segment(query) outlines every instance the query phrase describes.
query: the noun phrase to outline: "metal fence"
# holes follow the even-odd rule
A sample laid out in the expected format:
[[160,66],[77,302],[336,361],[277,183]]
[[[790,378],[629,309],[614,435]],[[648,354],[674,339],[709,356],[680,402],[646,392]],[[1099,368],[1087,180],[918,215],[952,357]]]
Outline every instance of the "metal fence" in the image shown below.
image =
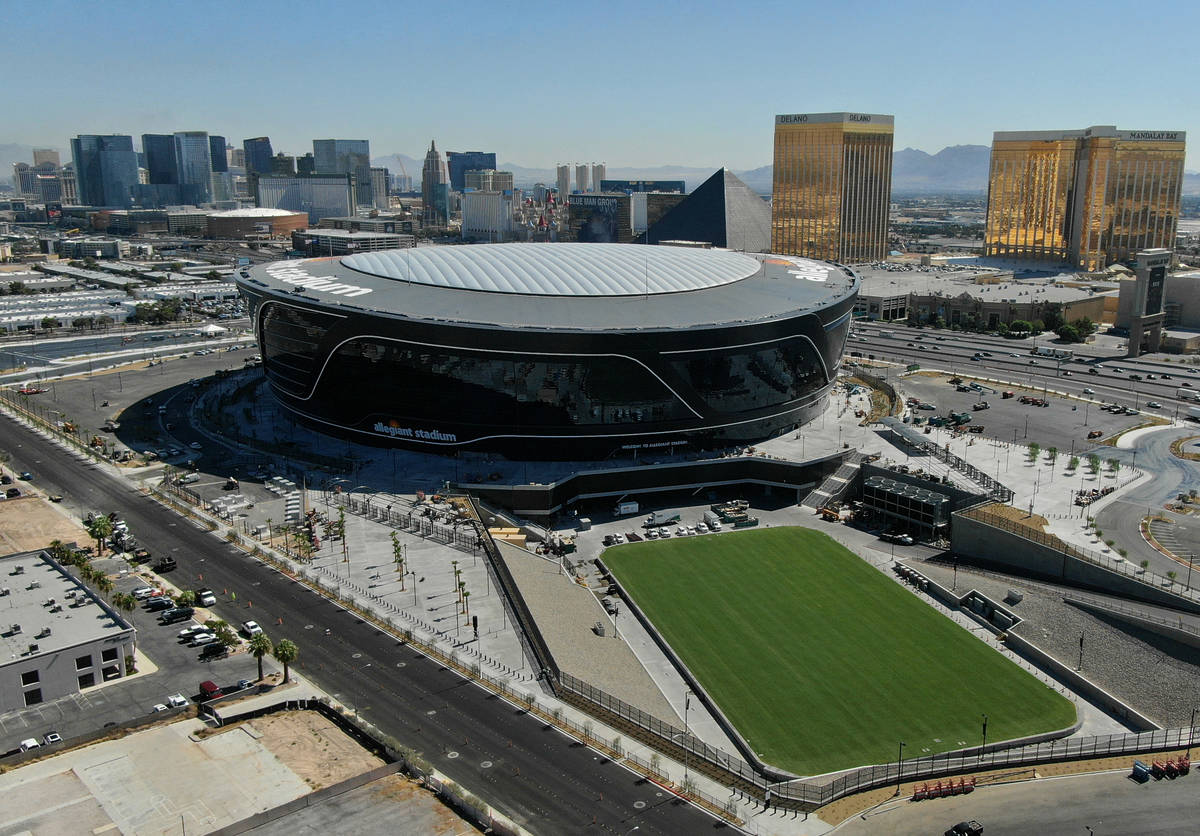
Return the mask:
[[935,443],[927,441],[920,446],[922,451],[936,458],[986,488],[993,499],[1005,503],[1011,502],[1014,494],[1012,490],[970,463]]
[[960,511],[956,514],[1013,534],[1066,555],[1128,578],[1162,593],[1176,596],[1194,604],[1200,604],[1200,594],[1193,590],[1182,586],[1174,580],[1135,566],[1129,562],[1118,557],[1107,557],[1100,553],[1068,544],[1056,535],[1042,531],[990,512],[985,507]]

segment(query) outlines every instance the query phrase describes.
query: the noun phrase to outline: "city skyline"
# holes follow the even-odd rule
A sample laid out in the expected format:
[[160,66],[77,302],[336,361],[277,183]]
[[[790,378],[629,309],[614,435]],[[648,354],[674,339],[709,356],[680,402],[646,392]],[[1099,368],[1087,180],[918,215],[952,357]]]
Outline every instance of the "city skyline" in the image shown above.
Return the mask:
[[[1001,16],[986,8],[939,8],[935,16],[910,3],[866,15],[854,2],[838,9],[755,5],[729,15],[726,6],[687,15],[617,3],[603,21],[587,20],[589,35],[607,46],[589,73],[578,73],[577,58],[543,53],[544,43],[562,43],[585,13],[550,4],[525,6],[520,14],[468,2],[469,33],[444,16],[366,2],[359,12],[393,49],[365,51],[328,30],[321,6],[217,4],[217,11],[183,6],[152,15],[140,4],[119,1],[105,8],[111,19],[135,23],[106,29],[105,73],[94,72],[93,37],[68,2],[49,2],[43,13],[56,20],[63,53],[37,83],[11,86],[12,111],[37,117],[14,121],[0,141],[62,149],[77,134],[156,133],[203,129],[224,135],[236,145],[244,138],[269,135],[275,148],[297,154],[319,136],[360,136],[370,141],[377,156],[418,151],[434,136],[444,148],[494,148],[500,161],[547,169],[559,162],[607,161],[610,168],[658,164],[755,168],[770,163],[774,113],[850,110],[896,114],[896,148],[914,147],[931,153],[949,145],[987,145],[996,130],[1035,130],[1082,124],[1121,124],[1137,129],[1200,130],[1195,87],[1169,80],[1187,78],[1186,54],[1165,48],[1139,61],[1088,62],[1088,80],[1063,98],[1059,86],[1034,83],[1040,78],[1074,76],[1083,58],[1072,45],[1111,43],[1114,22],[1137,17],[1143,9],[1127,2],[1061,4],[1052,8],[1008,4]],[[481,79],[494,77],[497,38],[522,45],[549,64],[534,86],[505,82],[478,96]],[[439,66],[439,73],[403,89],[403,110],[382,107],[379,88],[397,84],[387,72],[397,55],[414,66]],[[321,55],[325,71],[310,73],[305,102],[262,94],[293,74],[305,55]],[[9,35],[2,41],[15,66],[39,66],[43,58],[38,44]],[[761,41],[765,34],[796,30],[802,50],[770,50]],[[136,94],[115,95],[106,82],[114,73],[140,79]],[[1172,29],[1200,23],[1200,11],[1183,7],[1172,10]],[[1002,44],[1004,48],[986,62],[962,57]],[[679,61],[719,53],[721,61],[689,60],[689,72],[678,73]],[[1189,152],[1186,168],[1200,170],[1200,148]],[[262,38],[282,21],[288,38]],[[433,59],[447,43],[464,47]],[[180,30],[209,34],[181,41]],[[146,74],[148,64],[170,71]]]

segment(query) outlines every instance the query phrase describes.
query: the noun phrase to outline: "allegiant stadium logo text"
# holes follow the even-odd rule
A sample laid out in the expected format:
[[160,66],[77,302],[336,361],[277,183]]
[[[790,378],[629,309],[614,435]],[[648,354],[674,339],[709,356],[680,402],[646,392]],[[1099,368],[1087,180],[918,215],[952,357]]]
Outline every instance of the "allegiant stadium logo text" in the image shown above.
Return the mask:
[[398,438],[409,438],[439,442],[457,442],[457,434],[445,433],[435,430],[424,430],[395,426],[381,422],[376,422],[373,428],[375,432]]
[[315,276],[297,267],[282,263],[266,267],[265,272],[273,278],[284,283],[341,296],[354,297],[371,293],[372,289],[340,282],[333,276]]

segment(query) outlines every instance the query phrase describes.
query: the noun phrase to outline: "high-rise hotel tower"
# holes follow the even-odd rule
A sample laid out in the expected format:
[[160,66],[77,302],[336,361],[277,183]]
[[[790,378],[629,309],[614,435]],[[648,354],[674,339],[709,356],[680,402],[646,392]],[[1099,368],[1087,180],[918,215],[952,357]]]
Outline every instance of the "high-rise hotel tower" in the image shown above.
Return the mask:
[[890,115],[851,113],[777,115],[775,120],[771,250],[775,252],[848,263],[881,260],[887,255],[887,226],[890,198],[894,118]]
[[1173,248],[1181,200],[1185,147],[1185,132],[1148,130],[1120,131],[1112,126],[1095,126],[1081,131],[994,132],[991,157],[984,253],[993,257],[1069,263],[1087,270],[1100,270],[1118,261],[1130,260],[1139,251],[1155,248]]

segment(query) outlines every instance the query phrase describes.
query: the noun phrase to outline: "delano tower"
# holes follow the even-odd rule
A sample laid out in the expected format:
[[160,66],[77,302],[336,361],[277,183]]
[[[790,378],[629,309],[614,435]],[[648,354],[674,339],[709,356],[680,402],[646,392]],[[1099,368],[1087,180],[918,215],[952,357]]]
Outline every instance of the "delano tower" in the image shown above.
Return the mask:
[[775,121],[771,251],[847,263],[883,260],[887,253],[887,227],[891,184],[894,117],[890,115],[851,113],[777,115]]
[[1069,263],[1087,270],[1100,270],[1116,262],[1129,260],[1141,250],[1174,247],[1181,197],[1185,148],[1185,132],[1148,130],[1120,131],[1112,126],[1096,126],[1080,131],[995,132],[992,144],[984,253],[993,257]]

